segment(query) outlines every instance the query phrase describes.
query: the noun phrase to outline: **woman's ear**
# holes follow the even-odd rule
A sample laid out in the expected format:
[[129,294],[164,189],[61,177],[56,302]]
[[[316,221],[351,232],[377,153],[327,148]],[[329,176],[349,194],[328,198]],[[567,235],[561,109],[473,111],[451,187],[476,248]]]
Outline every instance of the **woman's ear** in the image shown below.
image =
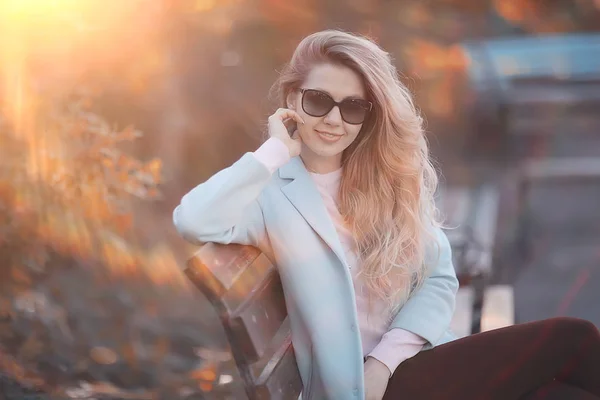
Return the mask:
[[287,108],[295,111],[295,104],[296,92],[294,91],[290,91],[286,97],[286,102]]

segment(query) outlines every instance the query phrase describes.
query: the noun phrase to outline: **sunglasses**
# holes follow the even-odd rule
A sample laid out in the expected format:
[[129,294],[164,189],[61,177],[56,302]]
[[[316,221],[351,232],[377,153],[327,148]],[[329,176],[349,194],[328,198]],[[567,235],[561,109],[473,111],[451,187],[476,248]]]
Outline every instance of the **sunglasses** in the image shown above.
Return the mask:
[[322,117],[328,114],[335,106],[339,107],[340,113],[342,118],[347,124],[358,125],[363,123],[370,112],[373,106],[371,102],[363,99],[346,99],[340,102],[336,102],[330,95],[322,91],[314,89],[299,89],[302,94],[302,107],[305,113],[314,117]]

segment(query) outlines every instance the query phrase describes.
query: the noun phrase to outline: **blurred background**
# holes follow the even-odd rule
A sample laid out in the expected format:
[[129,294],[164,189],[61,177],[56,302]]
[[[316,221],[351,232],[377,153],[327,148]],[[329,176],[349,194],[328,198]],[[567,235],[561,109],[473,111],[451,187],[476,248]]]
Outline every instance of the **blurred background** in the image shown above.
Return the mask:
[[449,232],[463,289],[455,327],[467,334],[499,326],[562,315],[586,318],[600,326],[600,143],[600,2],[596,0],[441,0],[425,2],[414,0],[0,0],[0,394],[9,399],[92,398],[135,399],[171,399],[238,398],[239,385],[219,322],[211,307],[181,272],[194,249],[177,236],[170,215],[183,194],[261,143],[266,118],[276,106],[266,95],[279,70],[305,35],[328,27],[370,35],[389,51],[425,117],[432,152],[442,176],[439,204],[454,229]]

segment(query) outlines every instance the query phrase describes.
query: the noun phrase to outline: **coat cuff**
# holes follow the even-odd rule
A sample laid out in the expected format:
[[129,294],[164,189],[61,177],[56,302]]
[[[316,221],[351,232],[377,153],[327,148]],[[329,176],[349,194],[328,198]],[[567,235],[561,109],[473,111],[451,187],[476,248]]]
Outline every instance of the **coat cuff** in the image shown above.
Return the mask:
[[399,328],[394,328],[383,335],[379,344],[367,355],[376,359],[384,364],[388,367],[391,376],[399,365],[404,361],[414,356],[419,353],[427,341],[426,339],[409,331]]
[[290,161],[289,149],[280,139],[271,137],[266,141],[253,153],[254,157],[266,167],[271,174],[286,163]]

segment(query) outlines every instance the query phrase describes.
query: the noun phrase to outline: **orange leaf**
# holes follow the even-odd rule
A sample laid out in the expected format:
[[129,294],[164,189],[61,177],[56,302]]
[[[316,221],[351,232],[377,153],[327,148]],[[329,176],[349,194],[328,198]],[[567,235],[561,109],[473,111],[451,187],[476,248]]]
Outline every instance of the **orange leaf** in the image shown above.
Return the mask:
[[114,364],[118,359],[117,354],[113,350],[106,347],[94,347],[90,352],[90,358],[99,364],[107,365]]

